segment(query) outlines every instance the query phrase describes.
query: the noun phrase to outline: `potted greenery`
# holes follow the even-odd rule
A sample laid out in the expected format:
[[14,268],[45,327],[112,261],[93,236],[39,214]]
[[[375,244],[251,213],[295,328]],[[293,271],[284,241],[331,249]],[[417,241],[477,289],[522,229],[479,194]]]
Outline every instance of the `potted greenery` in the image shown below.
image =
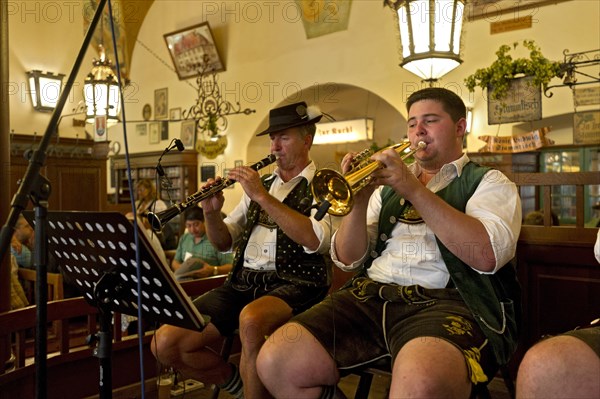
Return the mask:
[[522,44],[525,48],[529,50],[529,58],[519,58],[513,59],[509,52],[518,46],[518,42],[513,43],[512,47],[508,45],[502,45],[496,53],[497,58],[489,67],[485,68],[477,69],[474,74],[467,77],[464,82],[470,92],[474,92],[476,86],[487,89],[493,99],[501,99],[505,97],[512,81],[517,78],[527,76],[532,77],[532,84],[538,87],[542,86],[545,89],[552,78],[562,76],[564,72],[562,69],[561,63],[550,60],[543,56],[539,48],[533,40],[524,40]]

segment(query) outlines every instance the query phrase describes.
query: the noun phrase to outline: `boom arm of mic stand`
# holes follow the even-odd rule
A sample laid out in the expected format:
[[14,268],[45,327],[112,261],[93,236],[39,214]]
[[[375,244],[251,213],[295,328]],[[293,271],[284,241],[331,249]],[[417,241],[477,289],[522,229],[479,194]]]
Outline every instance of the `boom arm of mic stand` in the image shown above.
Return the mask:
[[[34,151],[31,157],[24,177],[12,201],[7,220],[0,233],[0,253],[7,256],[11,238],[19,216],[26,207],[30,196],[37,205],[44,206],[47,198],[39,198],[38,194],[46,189],[48,196],[50,192],[48,182],[41,182],[40,171],[46,161],[46,153],[53,134],[57,133],[58,122],[74,83],[105,6],[108,0],[99,0],[98,6],[89,27],[80,50],[68,79],[56,105],[44,134],[39,144],[38,149]],[[47,390],[46,371],[47,344],[45,339],[36,336],[36,359],[35,363],[36,373],[36,399],[45,398]],[[38,278],[41,273],[46,273],[45,260],[46,254],[40,254],[47,249],[43,244],[46,240],[45,233],[46,214],[45,209],[36,208],[36,236],[35,251],[40,253],[34,255],[41,265],[37,272]],[[46,301],[40,301],[41,295],[36,297],[37,315],[36,332],[46,328]],[[40,287],[40,283],[46,281],[45,276],[37,279],[36,288],[36,294],[46,290],[46,286]]]

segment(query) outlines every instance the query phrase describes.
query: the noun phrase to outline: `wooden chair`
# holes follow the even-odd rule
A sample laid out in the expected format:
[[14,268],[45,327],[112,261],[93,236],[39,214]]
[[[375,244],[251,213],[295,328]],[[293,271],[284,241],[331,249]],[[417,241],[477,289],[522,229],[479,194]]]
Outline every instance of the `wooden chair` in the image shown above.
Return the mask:
[[[64,299],[64,287],[62,274],[58,273],[47,273],[48,301],[52,301]],[[19,278],[23,281],[29,282],[30,286],[34,289],[37,279],[37,271],[32,269],[19,268],[18,272]],[[35,304],[34,290],[30,292],[28,299],[31,304]]]
[[[52,273],[48,272],[47,275],[48,301],[55,301],[64,299],[64,287],[62,274],[58,273]],[[26,283],[24,288],[26,292],[27,298],[31,305],[36,305],[35,296],[35,290],[37,278],[37,271],[32,269],[20,268],[19,267],[18,272],[19,279]],[[60,321],[56,321],[52,323],[52,327],[50,331],[50,336],[58,336],[61,330]]]

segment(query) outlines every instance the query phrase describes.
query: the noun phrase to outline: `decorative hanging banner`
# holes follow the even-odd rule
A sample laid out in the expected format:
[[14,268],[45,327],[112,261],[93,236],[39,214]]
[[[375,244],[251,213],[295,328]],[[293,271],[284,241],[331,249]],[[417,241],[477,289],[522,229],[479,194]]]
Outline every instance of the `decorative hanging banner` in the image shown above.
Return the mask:
[[586,112],[582,112],[574,113],[573,118],[573,144],[596,144],[600,143],[600,111],[588,111]]
[[224,153],[228,143],[227,136],[223,135],[216,140],[210,140],[200,139],[197,144],[197,151],[205,155],[209,159],[214,159],[219,155]]
[[554,144],[554,141],[544,136],[551,130],[547,127],[546,127],[519,135],[505,136],[493,136],[485,135],[477,138],[487,143],[485,146],[479,149],[479,152],[506,153],[514,153],[530,151]]

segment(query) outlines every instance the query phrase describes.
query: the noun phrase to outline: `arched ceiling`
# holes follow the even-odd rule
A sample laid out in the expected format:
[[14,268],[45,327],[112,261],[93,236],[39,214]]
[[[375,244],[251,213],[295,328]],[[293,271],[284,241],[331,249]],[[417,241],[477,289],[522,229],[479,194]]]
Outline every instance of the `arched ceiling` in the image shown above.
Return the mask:
[[[406,121],[400,111],[376,94],[366,89],[352,85],[340,83],[327,83],[306,88],[279,104],[274,104],[273,108],[286,104],[303,101],[310,105],[318,105],[321,111],[331,116],[338,121],[365,118],[373,119],[374,123],[373,141],[382,147],[390,140],[394,142],[400,141],[405,137],[406,127]],[[318,165],[339,165],[337,157],[351,151],[359,151],[370,146],[372,142],[363,141],[363,142],[340,144],[314,145],[311,150],[311,156]],[[270,152],[269,147],[270,143],[267,136],[256,137],[256,134],[268,128],[268,115],[266,115],[254,134],[248,145],[246,159],[251,160],[262,158]],[[321,121],[327,121],[324,117]]]

